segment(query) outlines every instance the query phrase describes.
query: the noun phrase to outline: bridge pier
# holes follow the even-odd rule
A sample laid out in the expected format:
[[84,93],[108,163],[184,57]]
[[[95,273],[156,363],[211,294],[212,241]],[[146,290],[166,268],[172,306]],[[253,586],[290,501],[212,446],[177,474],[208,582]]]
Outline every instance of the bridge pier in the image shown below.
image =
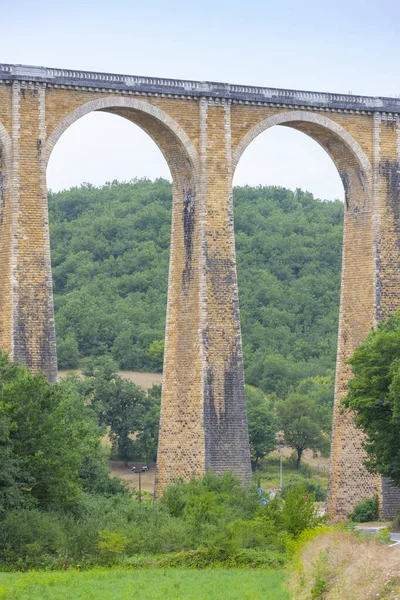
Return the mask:
[[7,225],[2,241],[6,259],[9,277],[2,280],[3,285],[8,282],[8,291],[2,296],[9,322],[4,328],[5,333],[9,332],[8,347],[14,360],[29,365],[34,372],[44,371],[51,382],[57,380],[57,367],[50,253],[45,168],[42,158],[42,147],[45,135],[44,108],[44,88],[39,85],[21,89],[21,84],[18,80],[12,84],[11,110],[12,114],[12,150],[10,160],[8,179],[10,183],[7,191],[8,199],[4,206],[4,219]]
[[[208,468],[219,474],[229,470],[233,472],[245,483],[251,482],[251,468],[244,388],[244,380],[235,255],[232,196],[232,165],[229,103],[211,103],[203,98],[200,102],[200,144],[196,199],[193,203],[193,212],[189,226],[189,210],[174,203],[174,210],[171,246],[172,250],[164,370],[163,404],[162,404],[156,492],[160,493],[165,486],[180,477],[187,479],[194,475],[202,475]],[[175,305],[178,282],[182,280],[174,249],[178,238],[183,235],[185,246],[191,244],[192,275],[196,284],[197,302],[191,310],[188,303],[173,321],[169,316],[176,313]],[[176,354],[196,339],[198,355],[189,366],[183,357],[176,362]],[[192,339],[187,328],[181,332],[180,342],[176,346],[177,331],[182,331],[182,321],[197,322],[197,328]],[[196,391],[191,387],[197,378]],[[179,222],[184,224],[183,229],[176,226]],[[191,434],[197,427],[197,436]],[[179,386],[176,372],[177,368],[179,375]]]

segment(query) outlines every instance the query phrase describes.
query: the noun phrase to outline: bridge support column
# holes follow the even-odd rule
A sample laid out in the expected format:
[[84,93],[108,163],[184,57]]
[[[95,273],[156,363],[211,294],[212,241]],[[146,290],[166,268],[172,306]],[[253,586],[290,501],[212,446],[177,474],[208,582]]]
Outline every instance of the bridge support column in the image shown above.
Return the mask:
[[230,115],[230,102],[209,103],[203,98],[201,106],[201,157],[204,230],[202,300],[203,321],[202,325],[204,396],[204,418],[206,461],[205,468],[211,468],[218,473],[232,469],[244,482],[249,482],[251,477],[250,455],[245,400],[243,363],[236,268],[232,192],[232,161]]
[[347,392],[347,383],[352,375],[351,368],[346,363],[356,348],[367,336],[372,326],[400,307],[400,215],[399,211],[400,193],[400,132],[398,120],[384,120],[378,112],[374,115],[373,138],[373,160],[371,180],[363,189],[371,189],[370,197],[361,202],[362,193],[356,198],[353,191],[355,186],[349,186],[346,192],[345,228],[344,232],[341,299],[337,367],[333,433],[331,459],[331,470],[328,500],[328,513],[335,519],[344,519],[363,498],[379,495],[381,515],[391,519],[400,505],[400,490],[393,488],[387,480],[367,472],[364,466],[366,455],[363,449],[363,434],[354,426],[351,413],[342,411],[340,401]]
[[174,198],[165,359],[156,491],[158,496],[164,487],[179,477],[187,479],[196,474],[201,476],[208,468],[219,474],[232,470],[245,484],[251,481],[251,467],[246,412],[233,224],[230,123],[230,106],[229,102],[210,104],[203,98],[200,102],[200,154],[198,170],[196,174],[196,198],[179,200],[178,177],[174,177]]
[[51,272],[45,169],[41,159],[41,152],[45,139],[45,105],[44,96],[45,90],[43,84],[23,83],[17,81],[13,83],[12,108],[12,148],[10,217],[11,229],[11,295],[10,328],[11,334],[10,347],[12,359],[25,364],[35,372],[43,370],[51,381],[57,380],[57,372]]

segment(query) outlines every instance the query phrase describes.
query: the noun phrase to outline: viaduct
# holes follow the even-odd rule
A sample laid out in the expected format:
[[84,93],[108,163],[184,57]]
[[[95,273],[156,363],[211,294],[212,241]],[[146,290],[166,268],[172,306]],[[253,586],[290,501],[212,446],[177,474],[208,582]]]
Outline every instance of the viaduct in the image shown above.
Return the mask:
[[353,426],[351,414],[342,414],[338,407],[351,371],[345,362],[373,325],[400,305],[400,206],[399,199],[400,121],[400,100],[395,99],[285,90],[218,83],[163,79],[6,64],[0,64],[0,346],[9,351],[13,359],[26,364],[35,371],[43,370],[53,382],[57,375],[46,183],[46,167],[54,146],[71,124],[92,111],[107,111],[134,122],[150,135],[165,156],[173,178],[173,211],[162,407],[157,480],[158,492],[179,474],[185,478],[211,467],[218,473],[232,468],[245,483],[251,474],[246,416],[233,223],[232,178],[243,151],[259,134],[276,125],[298,129],[318,142],[332,158],[345,188],[345,222],[334,420],[328,507],[332,517],[342,518],[364,497],[380,493],[382,514],[389,514],[395,497],[387,482],[369,474],[363,466],[362,436]]

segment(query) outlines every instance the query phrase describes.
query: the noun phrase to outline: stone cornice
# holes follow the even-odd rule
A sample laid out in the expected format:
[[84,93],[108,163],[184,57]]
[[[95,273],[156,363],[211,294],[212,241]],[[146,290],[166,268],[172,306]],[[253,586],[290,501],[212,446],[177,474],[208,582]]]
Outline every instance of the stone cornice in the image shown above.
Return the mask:
[[140,93],[195,98],[203,97],[247,103],[273,104],[336,110],[395,113],[400,113],[400,98],[375,97],[281,89],[239,85],[215,82],[205,82],[186,80],[146,77],[51,68],[24,65],[0,64],[0,81],[20,81],[44,83],[51,85],[80,87],[123,91],[130,93]]

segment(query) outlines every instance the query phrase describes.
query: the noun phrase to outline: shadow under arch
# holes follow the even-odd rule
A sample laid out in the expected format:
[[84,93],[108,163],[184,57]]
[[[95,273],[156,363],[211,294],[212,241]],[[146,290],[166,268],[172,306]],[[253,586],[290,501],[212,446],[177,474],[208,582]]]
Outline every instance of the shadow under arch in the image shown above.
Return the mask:
[[263,132],[272,127],[278,125],[292,128],[304,133],[313,139],[328,153],[335,165],[341,178],[345,192],[346,210],[352,212],[363,212],[371,208],[372,196],[372,168],[368,157],[354,137],[340,124],[320,114],[306,111],[295,110],[282,112],[262,120],[245,134],[234,150],[232,156],[233,174],[244,151],[255,138]]

